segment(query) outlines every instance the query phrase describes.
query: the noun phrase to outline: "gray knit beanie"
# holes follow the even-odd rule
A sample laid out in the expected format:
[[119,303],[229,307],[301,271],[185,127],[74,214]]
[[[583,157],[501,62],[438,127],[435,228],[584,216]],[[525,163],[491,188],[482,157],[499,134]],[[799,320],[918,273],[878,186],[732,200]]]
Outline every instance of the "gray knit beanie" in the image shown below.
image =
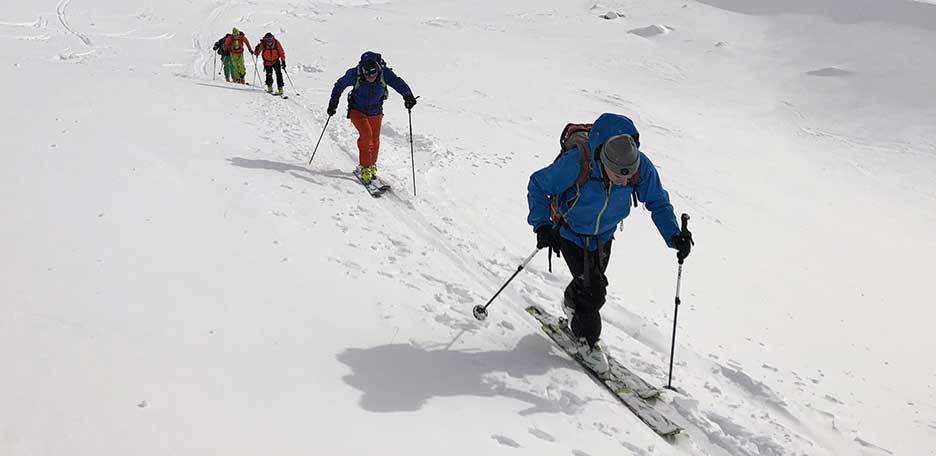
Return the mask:
[[632,137],[626,134],[613,136],[607,140],[602,147],[601,152],[601,161],[608,169],[623,176],[629,176],[634,174],[638,171],[640,159],[638,150]]

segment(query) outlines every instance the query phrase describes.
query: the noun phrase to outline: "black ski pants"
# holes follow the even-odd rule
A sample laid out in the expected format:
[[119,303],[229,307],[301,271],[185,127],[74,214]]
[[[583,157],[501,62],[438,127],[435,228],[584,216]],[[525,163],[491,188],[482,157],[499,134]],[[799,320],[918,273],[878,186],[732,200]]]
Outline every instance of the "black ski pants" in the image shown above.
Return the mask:
[[266,77],[265,82],[267,86],[271,86],[273,83],[273,73],[275,70],[276,78],[277,88],[282,88],[284,85],[282,72],[281,61],[277,60],[274,64],[270,66],[264,65],[265,75]]
[[[602,324],[599,312],[606,300],[606,291],[608,284],[608,280],[605,274],[609,260],[612,242],[609,240],[597,250],[587,251],[569,240],[562,238],[560,248],[563,257],[574,278],[565,289],[564,298],[571,303],[575,310],[571,324],[572,333],[579,337],[584,337],[590,345],[594,345],[600,338]],[[597,238],[590,238],[590,242],[597,242]]]

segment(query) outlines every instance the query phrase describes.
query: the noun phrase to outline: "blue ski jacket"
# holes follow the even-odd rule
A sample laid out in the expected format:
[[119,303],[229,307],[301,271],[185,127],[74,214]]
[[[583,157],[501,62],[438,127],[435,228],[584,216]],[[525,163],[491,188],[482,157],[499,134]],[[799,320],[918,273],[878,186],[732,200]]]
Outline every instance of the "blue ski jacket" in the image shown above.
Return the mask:
[[599,148],[610,136],[638,133],[632,121],[623,115],[604,113],[595,121],[589,135],[589,144],[593,162],[589,180],[579,187],[575,184],[581,169],[580,153],[575,147],[563,154],[556,162],[532,174],[529,181],[527,194],[529,209],[528,222],[534,229],[552,224],[549,197],[559,198],[559,209],[564,215],[565,223],[561,226],[560,235],[586,250],[594,251],[613,237],[615,227],[630,214],[632,192],[637,190],[637,198],[651,213],[651,218],[667,245],[673,249],[672,239],[680,232],[677,220],[667,192],[663,189],[657,170],[647,156],[641,152],[639,170],[640,180],[637,186],[611,184],[604,174]]
[[391,68],[381,67],[377,78],[373,83],[369,82],[362,76],[358,82],[359,66],[347,70],[345,74],[337,80],[331,93],[330,104],[337,105],[340,97],[346,87],[357,86],[350,92],[350,109],[359,111],[368,116],[375,116],[383,113],[382,109],[388,86],[392,88],[404,97],[413,96],[411,89],[404,80],[395,74]]

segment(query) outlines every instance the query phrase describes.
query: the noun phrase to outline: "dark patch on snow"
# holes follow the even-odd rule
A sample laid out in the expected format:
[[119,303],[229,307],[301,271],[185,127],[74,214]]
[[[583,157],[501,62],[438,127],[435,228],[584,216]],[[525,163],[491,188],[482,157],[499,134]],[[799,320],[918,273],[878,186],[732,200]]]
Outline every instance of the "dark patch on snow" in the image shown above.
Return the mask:
[[752,395],[762,399],[776,406],[781,409],[785,408],[787,404],[774,392],[764,384],[758,381],[754,380],[747,374],[739,370],[735,370],[725,367],[721,367],[721,374]]
[[515,448],[520,448],[520,445],[515,441],[505,436],[495,434],[490,437],[501,445],[510,447]]
[[827,394],[823,397],[827,400],[836,404],[839,404],[844,405],[844,402],[841,401],[834,397],[830,395]]
[[302,71],[308,73],[320,73],[324,72],[324,70],[313,65],[309,65],[301,64],[299,66]]
[[445,19],[441,18],[435,18],[422,22],[426,25],[430,26],[443,28],[452,27],[457,27],[461,24],[454,20]]
[[882,451],[888,454],[894,454],[893,452],[864,440],[858,437],[855,437],[854,440],[862,446],[866,448],[871,448],[877,450]]
[[843,77],[850,76],[856,73],[852,72],[833,67],[827,67],[820,69],[806,72],[807,75],[825,77]]
[[663,25],[658,25],[654,24],[646,27],[632,29],[627,32],[636,35],[647,38],[659,35],[668,33],[674,29],[670,27]]
[[622,440],[621,445],[626,448],[638,456],[648,456],[652,453],[628,442]]
[[545,432],[535,428],[530,428],[529,433],[542,440],[550,442],[554,442],[557,440],[553,436]]

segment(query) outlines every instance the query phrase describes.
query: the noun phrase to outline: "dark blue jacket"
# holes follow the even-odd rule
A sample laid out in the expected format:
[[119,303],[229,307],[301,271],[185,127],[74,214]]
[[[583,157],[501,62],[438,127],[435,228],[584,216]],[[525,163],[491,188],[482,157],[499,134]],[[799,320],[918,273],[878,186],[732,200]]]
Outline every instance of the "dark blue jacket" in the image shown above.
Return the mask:
[[[530,178],[528,186],[529,224],[536,228],[551,223],[549,196],[559,197],[559,208],[564,214],[565,223],[560,230],[561,236],[588,250],[594,250],[612,238],[616,227],[630,212],[633,187],[624,185],[613,185],[605,177],[598,153],[594,153],[590,179],[579,188],[576,183],[581,167],[580,152],[574,147],[562,155],[555,163],[534,173]],[[672,238],[679,233],[679,226],[667,192],[663,189],[657,170],[647,156],[641,152],[639,169],[640,181],[636,188],[638,200],[651,212],[651,218],[668,246],[672,247]],[[637,133],[632,122],[626,116],[604,113],[595,121],[589,135],[589,144],[592,151],[596,151],[612,135]]]
[[358,84],[358,66],[347,70],[344,76],[337,80],[331,94],[330,104],[337,105],[340,97],[346,87],[358,86],[350,92],[350,109],[359,111],[368,116],[375,116],[383,113],[382,109],[386,90],[382,80],[405,98],[413,95],[410,88],[403,79],[398,76],[389,68],[381,67],[380,72],[374,82],[370,84],[362,75]]

